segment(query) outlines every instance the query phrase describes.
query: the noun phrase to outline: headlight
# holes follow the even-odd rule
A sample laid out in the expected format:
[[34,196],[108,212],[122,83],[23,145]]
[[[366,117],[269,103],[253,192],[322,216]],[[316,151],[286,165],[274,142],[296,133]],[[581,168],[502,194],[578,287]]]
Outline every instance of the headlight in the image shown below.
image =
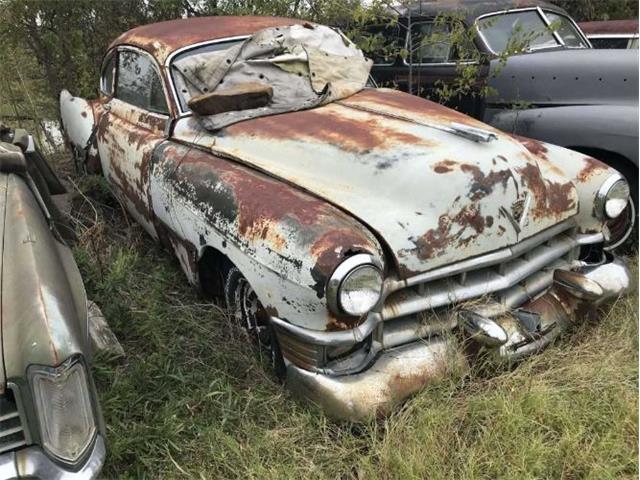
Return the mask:
[[347,259],[336,268],[327,285],[327,300],[332,311],[339,314],[345,314],[353,316],[360,316],[369,312],[378,302],[382,293],[383,277],[380,262],[369,254],[357,254]]
[[52,455],[66,462],[74,463],[78,460],[91,443],[97,430],[92,405],[87,375],[83,364],[77,358],[67,360],[59,368],[52,368],[37,366],[30,367],[30,379],[34,397],[34,405],[39,420],[42,445],[45,450]]
[[600,188],[596,196],[596,209],[598,215],[604,219],[615,219],[624,211],[629,201],[630,189],[627,181],[618,174],[614,174],[607,179]]

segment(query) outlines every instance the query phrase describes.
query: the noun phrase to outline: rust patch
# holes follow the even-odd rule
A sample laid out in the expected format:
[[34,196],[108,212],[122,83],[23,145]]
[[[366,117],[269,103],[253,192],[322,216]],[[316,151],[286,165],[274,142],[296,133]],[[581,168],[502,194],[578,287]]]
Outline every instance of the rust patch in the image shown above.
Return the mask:
[[113,41],[109,48],[124,44],[133,45],[143,49],[155,56],[162,66],[169,54],[179,48],[206,41],[230,37],[250,35],[265,28],[286,26],[306,23],[301,20],[280,17],[236,16],[215,16],[211,17],[193,17],[149,24],[137,27],[126,32]]
[[447,123],[458,123],[486,128],[492,128],[466,115],[432,101],[406,93],[394,90],[380,89],[366,89],[340,102],[353,105],[364,104],[373,107],[386,107],[393,110],[397,110],[399,113],[426,116],[432,121],[436,120]]
[[496,185],[502,184],[503,189],[506,189],[508,180],[512,177],[511,171],[508,169],[496,171],[492,171],[486,174],[476,165],[463,164],[459,167],[463,172],[472,174],[473,179],[468,196],[471,200],[478,201],[491,193]]
[[543,218],[552,215],[557,217],[575,208],[574,187],[571,181],[563,184],[555,182],[545,181],[542,177],[539,168],[535,165],[530,163],[525,167],[519,168],[518,171],[522,176],[522,180],[525,186],[530,189],[533,194],[535,200],[535,204],[531,210],[531,213],[534,218]]
[[229,126],[224,133],[235,136],[240,135],[278,140],[298,140],[308,142],[318,142],[331,144],[346,151],[362,154],[377,149],[389,149],[399,145],[410,144],[415,145],[434,146],[433,143],[409,133],[394,129],[385,124],[384,117],[378,117],[373,115],[365,121],[355,120],[342,116],[336,111],[330,107],[323,107],[316,109],[289,113],[282,115],[263,117],[242,122]]
[[81,115],[83,118],[87,118],[87,113],[86,111],[82,111],[81,114]]
[[511,137],[515,139],[525,147],[530,153],[546,160],[548,151],[547,147],[541,142],[537,140],[513,134],[510,134]]
[[446,159],[436,163],[433,167],[433,169],[436,173],[441,174],[449,173],[449,172],[453,171],[453,166],[457,165],[457,162],[456,162],[452,160]]
[[[428,260],[434,258],[443,254],[447,247],[457,246],[462,247],[466,246],[484,232],[486,221],[485,217],[480,214],[480,209],[475,205],[467,205],[458,212],[455,216],[451,217],[449,214],[441,215],[438,220],[438,227],[434,229],[429,230],[423,235],[414,241],[417,256],[422,260]],[[462,238],[463,233],[471,228],[475,233],[464,238]]]
[[584,162],[584,166],[578,174],[576,180],[581,183],[584,183],[590,180],[593,176],[603,172],[604,171],[610,169],[607,165],[600,161],[594,158],[590,157],[584,157],[583,162]]

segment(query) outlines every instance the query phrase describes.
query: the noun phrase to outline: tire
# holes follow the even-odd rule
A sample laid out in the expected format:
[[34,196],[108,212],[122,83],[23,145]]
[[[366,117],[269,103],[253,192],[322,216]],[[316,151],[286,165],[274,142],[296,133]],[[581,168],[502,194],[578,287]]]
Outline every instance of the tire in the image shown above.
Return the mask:
[[224,297],[225,303],[234,321],[246,332],[248,337],[256,344],[260,351],[267,354],[270,364],[279,380],[284,380],[286,369],[280,348],[268,315],[252,287],[237,267],[231,266],[224,277]]

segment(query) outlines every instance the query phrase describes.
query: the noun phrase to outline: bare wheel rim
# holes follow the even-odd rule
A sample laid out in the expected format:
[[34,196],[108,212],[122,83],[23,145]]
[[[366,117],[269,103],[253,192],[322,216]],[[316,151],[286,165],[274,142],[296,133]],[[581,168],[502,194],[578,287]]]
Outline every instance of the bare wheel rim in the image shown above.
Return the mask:
[[257,295],[249,283],[244,277],[240,277],[238,280],[233,292],[233,316],[236,321],[249,335],[253,339],[258,342],[259,346],[269,352],[270,357],[273,357],[274,353],[271,347],[271,334],[268,327],[268,315],[259,300]]

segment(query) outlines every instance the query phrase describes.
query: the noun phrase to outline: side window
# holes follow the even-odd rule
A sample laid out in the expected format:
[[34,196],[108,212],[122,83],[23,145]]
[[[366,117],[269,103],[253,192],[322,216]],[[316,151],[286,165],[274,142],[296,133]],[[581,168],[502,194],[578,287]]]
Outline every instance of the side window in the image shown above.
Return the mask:
[[119,51],[118,64],[118,71],[116,89],[116,98],[146,110],[163,114],[169,114],[160,76],[149,57],[138,52],[127,50]]
[[431,22],[414,23],[411,28],[412,51],[412,57],[413,63],[444,63],[449,62],[452,56],[452,45],[449,28],[447,25]]
[[113,95],[114,78],[116,54],[112,52],[103,62],[103,68],[101,74],[101,79],[100,88],[102,92],[107,95]]

